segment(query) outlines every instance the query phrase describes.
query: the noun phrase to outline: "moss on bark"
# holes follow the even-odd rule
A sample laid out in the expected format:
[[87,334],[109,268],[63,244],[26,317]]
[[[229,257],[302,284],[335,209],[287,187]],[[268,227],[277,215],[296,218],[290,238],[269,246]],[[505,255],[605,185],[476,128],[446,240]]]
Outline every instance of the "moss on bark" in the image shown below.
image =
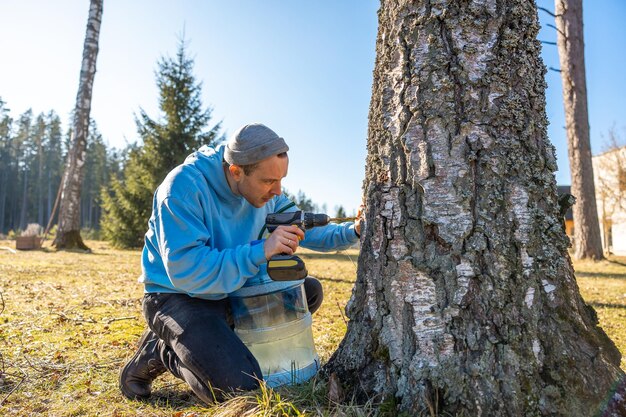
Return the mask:
[[580,296],[567,250],[569,242],[561,227],[554,174],[556,167],[554,150],[546,135],[544,67],[541,61],[536,4],[522,0],[460,2],[444,1],[382,1],[370,117],[365,188],[367,211],[356,286],[347,310],[350,321],[346,337],[326,367],[367,397],[396,398],[399,410],[415,415],[437,406],[440,412],[456,415],[552,415],[585,416],[598,412],[615,382],[625,376],[619,368],[620,355]]

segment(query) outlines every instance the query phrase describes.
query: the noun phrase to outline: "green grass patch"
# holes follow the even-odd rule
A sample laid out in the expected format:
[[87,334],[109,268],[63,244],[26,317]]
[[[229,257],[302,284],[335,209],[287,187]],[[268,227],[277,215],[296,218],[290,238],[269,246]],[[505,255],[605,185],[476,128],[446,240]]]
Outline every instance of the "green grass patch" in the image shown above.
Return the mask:
[[[234,397],[223,403],[210,408],[202,405],[181,381],[167,375],[154,382],[152,399],[145,402],[126,400],[118,389],[118,370],[134,352],[136,343],[145,326],[141,313],[142,286],[137,282],[140,272],[140,252],[114,249],[102,242],[88,241],[94,253],[88,254],[48,250],[12,253],[0,248],[0,287],[5,307],[0,316],[0,389],[0,415],[105,416],[285,416],[324,415],[367,416],[376,414],[374,406],[336,405],[328,402],[326,381],[315,379],[305,385],[274,390],[263,388],[251,393]],[[345,306],[351,294],[356,274],[357,250],[350,250],[339,253],[319,254],[303,250],[301,254],[311,274],[321,280],[325,290],[325,299],[313,322],[315,342],[322,361],[326,361],[339,344],[346,330]],[[622,352],[626,352],[626,258],[614,258],[600,263],[576,263],[579,286],[584,297],[597,310],[600,323]],[[13,241],[0,241],[0,247],[14,248]]]
[[577,281],[582,295],[586,302],[595,308],[597,313],[600,325],[613,341],[622,353],[621,368],[626,370],[626,257],[611,257],[606,260],[599,262],[578,262],[574,263]]

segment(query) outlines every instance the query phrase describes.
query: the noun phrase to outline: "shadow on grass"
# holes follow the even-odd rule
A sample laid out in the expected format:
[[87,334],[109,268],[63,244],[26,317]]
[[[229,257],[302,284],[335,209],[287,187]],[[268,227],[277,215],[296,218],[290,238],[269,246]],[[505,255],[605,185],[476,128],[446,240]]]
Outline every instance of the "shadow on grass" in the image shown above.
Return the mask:
[[48,247],[43,247],[39,249],[36,249],[25,251],[20,250],[19,252],[40,252],[52,254],[59,253],[63,252],[76,254],[81,255],[87,255],[102,256],[107,254],[97,251],[100,249],[81,250],[83,249],[64,249],[58,250],[55,248],[50,246]]
[[590,302],[589,304],[595,308],[611,308],[622,309],[626,309],[626,304],[614,303],[591,302]]
[[342,283],[353,284],[355,283],[355,280],[350,280],[338,278],[324,277],[315,275],[317,276],[314,277],[321,281],[326,281]]
[[[165,408],[173,410],[183,410],[193,406],[206,407],[204,403],[189,390],[184,389],[177,389],[170,386],[158,389],[152,392],[152,395],[147,399],[129,400],[149,404],[156,408]],[[184,385],[182,382],[175,385]]]
[[595,272],[583,272],[577,271],[575,274],[576,277],[587,278],[598,278],[619,279],[626,279],[626,273],[617,273]]
[[626,266],[626,262],[614,259],[606,259],[608,262],[619,265],[624,266]]
[[[210,416],[216,412],[221,415],[220,410],[230,410],[226,415],[237,415],[241,412],[246,412],[263,405],[271,408],[272,404],[264,402],[295,402],[302,399],[302,386],[289,389],[291,387],[283,387],[273,390],[266,388],[261,388],[251,391],[226,393],[224,397],[212,404],[206,404],[190,390],[184,388],[186,384],[182,382],[170,385],[154,391],[149,399],[141,400],[136,400],[165,410],[177,412],[193,409],[201,409],[212,410]],[[290,414],[276,414],[269,412],[272,410],[264,410],[266,415],[292,415]],[[189,415],[197,415],[191,411]],[[177,384],[182,388],[176,389]]]

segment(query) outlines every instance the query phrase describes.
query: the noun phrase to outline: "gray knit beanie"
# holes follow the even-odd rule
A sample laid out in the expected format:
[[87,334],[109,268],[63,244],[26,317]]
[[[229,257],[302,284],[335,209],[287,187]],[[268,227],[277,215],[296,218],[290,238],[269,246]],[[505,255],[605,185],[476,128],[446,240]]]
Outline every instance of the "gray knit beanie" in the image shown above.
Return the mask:
[[283,138],[279,137],[273,130],[262,124],[255,123],[246,125],[239,129],[228,141],[224,155],[224,159],[231,165],[250,165],[261,161],[271,156],[279,154],[290,150]]

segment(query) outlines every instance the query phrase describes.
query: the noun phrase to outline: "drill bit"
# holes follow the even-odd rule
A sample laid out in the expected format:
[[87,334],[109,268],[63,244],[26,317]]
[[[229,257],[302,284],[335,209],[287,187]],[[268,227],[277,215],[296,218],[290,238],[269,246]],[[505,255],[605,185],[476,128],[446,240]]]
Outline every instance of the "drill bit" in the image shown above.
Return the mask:
[[343,222],[352,221],[356,220],[358,217],[336,217],[334,218],[330,218],[329,222],[334,222],[339,223]]

